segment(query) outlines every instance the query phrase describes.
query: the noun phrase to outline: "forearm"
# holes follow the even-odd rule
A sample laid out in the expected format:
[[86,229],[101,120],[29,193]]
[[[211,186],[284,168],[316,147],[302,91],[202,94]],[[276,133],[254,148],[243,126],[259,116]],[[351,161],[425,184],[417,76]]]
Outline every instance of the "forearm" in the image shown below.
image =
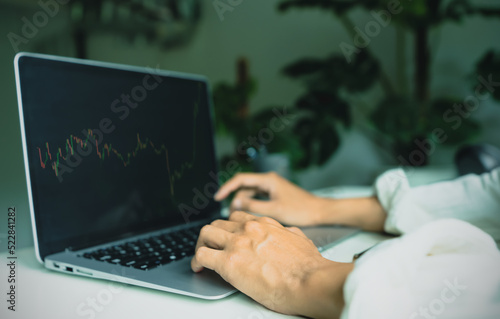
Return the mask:
[[331,261],[325,259],[325,264],[309,275],[294,294],[296,298],[293,303],[294,313],[313,318],[339,318],[344,306],[343,287],[347,277],[354,268],[354,263],[339,263]]
[[322,198],[317,197],[315,207],[316,213],[314,214],[315,224],[319,225],[332,224],[337,224],[356,227],[369,231],[383,231],[387,214],[375,195],[374,195],[373,197],[351,198],[342,199]]

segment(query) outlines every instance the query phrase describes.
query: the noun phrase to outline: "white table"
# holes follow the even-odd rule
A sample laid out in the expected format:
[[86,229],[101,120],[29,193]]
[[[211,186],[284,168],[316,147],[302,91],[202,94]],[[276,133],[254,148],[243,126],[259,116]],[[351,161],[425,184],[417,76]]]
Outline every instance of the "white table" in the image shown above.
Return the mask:
[[[290,318],[290,316],[281,315],[268,310],[241,293],[237,293],[218,301],[207,301],[135,286],[128,286],[107,281],[71,275],[47,270],[36,260],[33,247],[17,250],[16,281],[16,312],[8,311],[7,295],[8,259],[7,253],[0,254],[0,278],[1,286],[0,318],[59,318],[63,319],[76,318],[218,318],[243,319],[276,318]],[[332,260],[343,262],[351,261],[354,254],[362,251],[387,238],[380,234],[361,232],[323,252],[324,256]],[[342,188],[335,188],[321,194],[330,195],[337,193],[341,198],[349,195],[362,196],[370,192],[367,188],[357,190]]]

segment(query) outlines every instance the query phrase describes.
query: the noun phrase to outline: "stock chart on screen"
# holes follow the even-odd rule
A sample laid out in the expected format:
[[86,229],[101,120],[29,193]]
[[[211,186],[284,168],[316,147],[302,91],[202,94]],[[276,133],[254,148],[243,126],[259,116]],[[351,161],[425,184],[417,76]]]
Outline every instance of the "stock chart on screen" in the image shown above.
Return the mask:
[[[64,141],[60,147],[53,147],[54,155],[52,154],[49,143],[45,142],[43,146],[37,148],[39,159],[39,164],[42,169],[50,168],[56,177],[60,177],[59,172],[61,166],[70,159],[71,156],[75,156],[78,149],[88,156],[93,156],[102,161],[115,161],[113,165],[119,165],[125,167],[132,165],[136,157],[144,156],[148,152],[165,160],[165,167],[167,168],[170,191],[171,196],[174,196],[176,181],[182,179],[186,170],[192,169],[193,167],[196,154],[196,138],[192,139],[192,155],[190,159],[182,162],[178,168],[174,168],[170,167],[169,151],[168,147],[164,144],[155,143],[148,137],[142,139],[139,133],[136,134],[135,146],[127,150],[121,150],[116,148],[110,143],[99,143],[96,135],[92,129],[84,129],[86,138],[81,138],[72,134]],[[196,123],[199,107],[197,102],[193,114],[193,123]],[[196,137],[196,125],[193,125],[193,137]]]
[[[56,233],[40,234],[48,242],[90,234],[88,240],[143,229],[182,223],[184,219],[178,205],[185,204],[191,205],[196,191],[213,182],[210,174],[216,167],[215,162],[209,93],[206,82],[195,78],[181,78],[135,71],[52,61],[36,62],[26,59],[19,68],[23,76],[22,89],[30,93],[23,96],[23,109],[30,177],[33,190],[34,208],[39,211],[50,212],[40,217],[40,224],[50,224],[52,228],[61,225],[61,229]],[[217,206],[211,198],[200,211]],[[191,218],[204,218],[203,213]]]

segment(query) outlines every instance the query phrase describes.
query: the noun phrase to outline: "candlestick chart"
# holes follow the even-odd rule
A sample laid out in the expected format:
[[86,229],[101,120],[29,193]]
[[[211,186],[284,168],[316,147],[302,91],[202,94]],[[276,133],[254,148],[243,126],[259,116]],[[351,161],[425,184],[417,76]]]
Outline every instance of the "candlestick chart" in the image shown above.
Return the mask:
[[147,137],[143,137],[138,133],[135,134],[135,146],[128,150],[125,150],[115,146],[111,143],[104,143],[104,137],[100,144],[92,129],[83,129],[85,137],[81,138],[72,134],[63,141],[62,146],[51,147],[49,142],[45,142],[42,147],[37,147],[37,151],[39,160],[39,164],[42,169],[51,169],[56,177],[59,176],[61,166],[65,162],[72,156],[82,151],[87,155],[82,159],[93,156],[102,162],[111,161],[115,161],[121,166],[125,168],[129,167],[134,164],[134,160],[139,157],[147,151],[151,151],[156,156],[164,159],[169,182],[171,195],[174,196],[175,183],[183,177],[186,171],[193,167],[196,156],[196,121],[198,113],[198,104],[195,104],[193,115],[193,129],[192,152],[190,159],[183,161],[176,167],[172,167],[172,163],[171,152],[165,143],[159,143]]

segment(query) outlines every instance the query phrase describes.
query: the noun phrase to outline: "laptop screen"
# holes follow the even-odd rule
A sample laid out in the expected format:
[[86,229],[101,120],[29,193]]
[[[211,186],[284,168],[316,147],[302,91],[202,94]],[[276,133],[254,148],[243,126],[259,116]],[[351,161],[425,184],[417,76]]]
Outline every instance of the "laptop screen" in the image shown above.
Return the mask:
[[214,149],[210,98],[206,81],[202,77],[174,74],[151,69],[133,68],[105,64],[28,55],[18,57],[18,84],[21,118],[25,136],[24,145],[37,238],[40,257],[69,248],[85,247],[164,227],[192,222],[209,217],[221,207],[211,199],[218,187]]

